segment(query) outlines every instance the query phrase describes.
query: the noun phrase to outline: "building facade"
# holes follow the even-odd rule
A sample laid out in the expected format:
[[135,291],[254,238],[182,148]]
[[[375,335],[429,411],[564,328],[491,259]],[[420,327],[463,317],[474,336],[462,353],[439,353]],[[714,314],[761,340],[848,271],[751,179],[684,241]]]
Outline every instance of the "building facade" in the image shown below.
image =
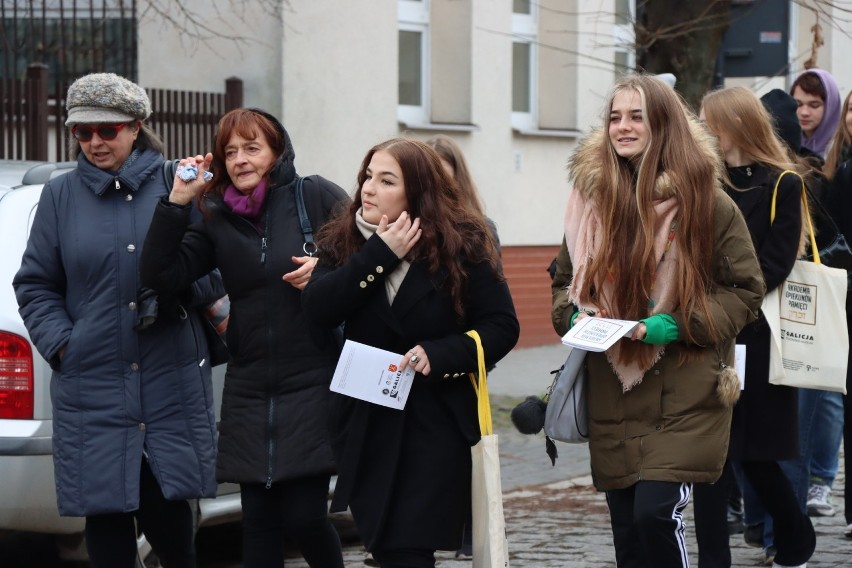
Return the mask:
[[[190,34],[178,34],[160,18],[139,19],[139,83],[147,87],[219,90],[224,79],[235,75],[244,80],[245,105],[262,107],[279,116],[292,136],[300,174],[320,173],[353,192],[359,163],[371,145],[395,136],[409,136],[424,140],[439,132],[453,136],[465,152],[490,217],[496,222],[503,246],[504,266],[522,323],[521,347],[559,341],[549,323],[550,289],[546,269],[561,243],[567,184],[566,163],[580,137],[601,120],[603,100],[616,77],[633,65],[631,20],[636,7],[633,0],[303,0],[276,2],[213,1],[183,0],[184,6],[196,6],[208,29],[233,38],[202,41]],[[789,42],[790,70],[785,76],[730,79],[761,92],[788,85],[811,53],[812,26],[820,21],[825,43],[820,49],[818,64],[834,72],[845,94],[852,86],[852,40],[829,22],[834,16],[847,18],[841,7],[824,6],[830,13],[820,15],[798,2],[790,2],[789,30],[783,30]]]

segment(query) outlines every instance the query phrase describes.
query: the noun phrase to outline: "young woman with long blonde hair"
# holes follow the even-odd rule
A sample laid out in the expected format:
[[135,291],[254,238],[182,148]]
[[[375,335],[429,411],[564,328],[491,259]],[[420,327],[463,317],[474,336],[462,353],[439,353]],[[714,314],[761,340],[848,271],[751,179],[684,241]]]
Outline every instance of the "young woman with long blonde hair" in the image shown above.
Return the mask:
[[727,447],[732,403],[739,392],[735,376],[726,369],[733,364],[734,337],[753,317],[765,292],[755,254],[743,218],[717,182],[722,166],[711,139],[672,88],[653,76],[633,75],[619,81],[610,95],[603,115],[604,125],[585,138],[568,166],[574,183],[568,197],[563,254],[559,255],[554,286],[554,327],[562,334],[578,319],[594,315],[640,322],[632,334],[605,352],[586,355],[591,463],[595,486],[607,494],[618,567],[688,566],[682,513],[689,501],[693,482],[714,482],[721,475]]

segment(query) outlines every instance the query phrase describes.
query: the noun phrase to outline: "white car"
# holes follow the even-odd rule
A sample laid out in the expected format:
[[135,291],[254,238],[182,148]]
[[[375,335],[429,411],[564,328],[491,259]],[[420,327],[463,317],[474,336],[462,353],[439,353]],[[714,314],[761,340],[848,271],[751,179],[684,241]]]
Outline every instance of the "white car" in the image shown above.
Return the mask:
[[[19,268],[44,182],[75,167],[75,162],[55,163],[11,161],[0,160],[0,226],[2,230],[2,247],[0,251],[0,481],[0,529],[59,535],[60,554],[69,560],[84,559],[85,549],[83,541],[84,518],[59,517],[56,503],[52,454],[52,412],[49,394],[50,367],[33,346],[19,314],[12,284],[13,277]],[[199,527],[239,520],[241,513],[239,486],[232,484],[220,484],[217,499],[203,499],[198,502],[197,519]],[[217,422],[225,371],[225,364],[213,369],[213,379]],[[143,536],[139,537],[140,559],[151,551]]]

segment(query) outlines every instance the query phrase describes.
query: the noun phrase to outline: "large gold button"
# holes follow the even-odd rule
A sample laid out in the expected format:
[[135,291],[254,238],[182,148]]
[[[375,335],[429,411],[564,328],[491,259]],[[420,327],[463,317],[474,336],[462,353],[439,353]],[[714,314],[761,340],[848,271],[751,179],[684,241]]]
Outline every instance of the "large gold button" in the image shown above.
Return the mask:
[[367,281],[372,282],[374,281],[375,277],[372,275],[368,275],[367,277]]
[[448,373],[445,373],[443,376],[444,379],[448,379],[452,376]]
[[376,273],[380,273],[379,274],[383,273],[383,269],[384,270],[382,266],[377,266],[376,269]]
[[461,374],[459,373],[454,373],[453,376],[453,378],[457,378],[461,376]]
[[359,285],[362,289],[367,287],[367,283],[365,281],[361,281]]

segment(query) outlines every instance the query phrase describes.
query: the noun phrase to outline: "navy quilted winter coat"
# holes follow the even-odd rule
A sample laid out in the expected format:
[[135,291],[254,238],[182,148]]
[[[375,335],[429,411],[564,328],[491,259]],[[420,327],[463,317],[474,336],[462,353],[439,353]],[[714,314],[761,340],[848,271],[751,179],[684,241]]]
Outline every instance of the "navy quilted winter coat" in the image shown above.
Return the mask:
[[[211,377],[206,344],[197,315],[190,309],[190,318],[179,318],[178,300],[161,297],[157,322],[143,332],[136,331],[140,252],[157,201],[168,192],[162,177],[163,156],[147,149],[119,175],[95,167],[80,153],[77,169],[47,183],[43,190],[22,264],[14,282],[20,312],[36,348],[54,369],[51,385],[53,412],[53,450],[59,514],[73,517],[138,509],[140,469],[144,451],[166,498],[171,500],[215,496],[215,423]],[[222,294],[221,283],[206,278],[195,284],[210,287],[194,297],[197,303]],[[57,354],[64,344],[66,348],[61,364]],[[192,303],[188,295],[179,300],[188,305]]]

